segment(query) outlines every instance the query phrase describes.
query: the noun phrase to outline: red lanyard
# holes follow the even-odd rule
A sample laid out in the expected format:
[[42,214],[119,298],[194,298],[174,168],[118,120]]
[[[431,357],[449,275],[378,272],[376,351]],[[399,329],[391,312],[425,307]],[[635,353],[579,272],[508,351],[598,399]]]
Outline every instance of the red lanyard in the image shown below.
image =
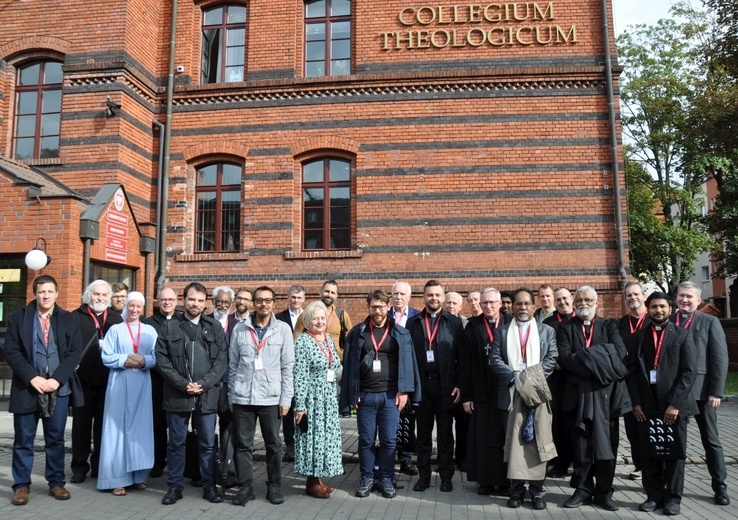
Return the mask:
[[[689,318],[685,324],[683,328],[685,329],[689,328],[694,317],[694,313],[692,313],[692,314]],[[676,320],[677,327],[678,326],[680,326],[681,317],[681,313],[677,313]]]
[[250,328],[249,330],[257,352],[257,356],[260,356],[260,353],[262,349],[263,349],[267,342],[268,338],[265,332],[265,335],[261,342],[258,341],[258,338],[256,334],[253,329],[254,328]]
[[44,316],[39,316],[42,329],[44,336],[44,342],[47,346],[49,342],[50,330],[50,318],[49,314]]
[[435,325],[432,332],[429,321],[428,315],[426,312],[424,319],[425,321],[426,334],[428,341],[428,349],[432,348],[432,344],[435,339],[439,329],[441,318],[441,313],[437,316]]
[[524,360],[526,356],[527,343],[529,338],[530,329],[531,325],[526,326],[525,336],[523,336],[522,327],[518,324],[519,335],[520,333],[521,353]]
[[[333,363],[333,351],[328,347],[327,340],[327,332],[325,333],[326,339],[323,341],[318,340],[318,339],[314,333],[308,330],[308,334],[311,336],[322,353],[329,363],[329,368]],[[323,347],[323,343],[325,343],[327,349]]]
[[[490,345],[494,342],[494,338],[493,331],[490,326],[488,321],[485,316],[483,321],[487,332],[490,344]],[[499,325],[500,320],[501,316],[499,314],[495,321],[495,327],[496,329]]]
[[587,337],[586,329],[584,323],[582,326],[582,330],[585,341],[585,348],[589,348],[591,345],[593,339],[594,329],[594,325],[595,321],[594,318],[591,322],[590,326],[590,330],[589,337]]
[[636,323],[635,328],[632,323],[631,317],[629,314],[628,321],[629,325],[631,334],[635,334],[642,326],[645,320],[647,313],[648,312],[644,312],[638,319]]
[[666,335],[666,329],[662,329],[660,339],[654,326],[652,326],[652,331],[654,344],[655,348],[654,370],[657,366],[659,361],[661,349]]
[[370,336],[375,352],[375,359],[378,359],[378,354],[380,349],[388,335],[390,327],[389,323],[386,323],[386,327],[383,335],[378,343],[377,343],[373,333],[373,324],[370,320],[369,326],[370,330]]
[[102,339],[107,316],[108,309],[106,308],[103,312],[102,326],[99,322],[96,315],[92,312],[88,304],[87,311],[93,319],[94,322],[100,338]]
[[126,324],[133,346],[134,353],[138,353],[140,343],[141,333],[141,328],[142,328],[140,323],[138,323],[138,331],[136,340],[134,338],[130,324],[130,322],[126,320]]

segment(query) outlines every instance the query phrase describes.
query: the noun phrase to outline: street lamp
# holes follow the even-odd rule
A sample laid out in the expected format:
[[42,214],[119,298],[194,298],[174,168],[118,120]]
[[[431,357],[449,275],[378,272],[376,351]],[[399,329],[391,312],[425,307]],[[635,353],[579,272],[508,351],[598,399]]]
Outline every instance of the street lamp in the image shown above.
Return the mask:
[[[49,265],[51,261],[51,257],[46,254],[47,245],[45,239],[40,237],[36,241],[35,246],[32,250],[28,252],[25,258],[25,262],[29,269],[40,270]],[[43,242],[43,251],[39,246],[39,242]]]

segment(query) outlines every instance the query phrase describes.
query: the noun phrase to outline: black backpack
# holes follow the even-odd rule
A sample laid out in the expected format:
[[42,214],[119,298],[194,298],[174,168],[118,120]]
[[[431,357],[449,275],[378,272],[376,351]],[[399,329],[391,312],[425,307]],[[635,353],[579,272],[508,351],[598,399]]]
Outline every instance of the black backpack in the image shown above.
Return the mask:
[[237,486],[237,478],[234,457],[234,448],[232,436],[233,422],[222,432],[222,437],[219,441],[219,446],[217,450],[215,473],[215,479],[216,483],[225,489],[232,488]]

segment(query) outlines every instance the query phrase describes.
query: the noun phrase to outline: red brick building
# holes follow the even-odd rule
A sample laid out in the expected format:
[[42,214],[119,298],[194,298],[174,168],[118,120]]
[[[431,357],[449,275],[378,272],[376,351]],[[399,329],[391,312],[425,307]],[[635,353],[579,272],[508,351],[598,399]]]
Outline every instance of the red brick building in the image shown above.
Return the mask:
[[[492,285],[504,289],[547,283],[572,287],[587,283],[601,291],[609,314],[619,314],[618,231],[615,202],[612,144],[609,116],[600,0],[463,4],[422,0],[250,0],[189,0],[169,1],[18,0],[4,3],[0,29],[0,210],[4,222],[0,269],[20,269],[20,281],[4,284],[2,322],[31,293],[28,285],[36,274],[24,267],[23,257],[42,236],[53,262],[44,270],[62,282],[62,306],[75,307],[84,284],[98,276],[125,281],[151,296],[162,282],[179,289],[191,281],[252,287],[269,283],[283,295],[292,283],[301,283],[313,294],[327,277],[339,280],[344,305],[362,316],[364,294],[402,278],[418,289],[431,277],[460,292]],[[616,66],[613,105],[618,107]]]

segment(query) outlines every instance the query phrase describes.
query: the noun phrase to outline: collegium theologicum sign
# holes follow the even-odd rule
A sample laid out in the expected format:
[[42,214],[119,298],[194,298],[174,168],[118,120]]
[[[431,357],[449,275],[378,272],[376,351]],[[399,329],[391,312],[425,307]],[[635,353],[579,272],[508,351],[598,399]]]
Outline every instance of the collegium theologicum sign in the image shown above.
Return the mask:
[[500,3],[438,6],[405,7],[398,14],[399,23],[405,27],[400,30],[379,32],[383,50],[390,51],[431,48],[455,48],[492,46],[497,47],[519,45],[569,45],[578,43],[577,26],[558,24],[554,11],[554,2],[542,3],[529,2],[525,3]]

